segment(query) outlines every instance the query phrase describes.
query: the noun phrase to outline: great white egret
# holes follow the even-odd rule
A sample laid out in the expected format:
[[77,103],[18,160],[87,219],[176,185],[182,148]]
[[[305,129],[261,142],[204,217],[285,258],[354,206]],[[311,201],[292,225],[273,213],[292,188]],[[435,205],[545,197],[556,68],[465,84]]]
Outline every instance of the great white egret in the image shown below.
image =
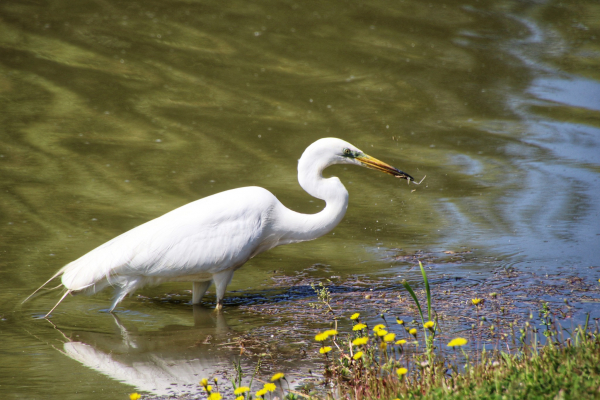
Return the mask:
[[286,208],[272,193],[261,187],[247,187],[228,190],[190,203],[130,230],[96,248],[78,259],[66,265],[24,301],[26,301],[48,283],[59,276],[66,291],[56,305],[47,313],[46,318],[70,292],[94,294],[108,286],[114,286],[115,295],[109,312],[128,294],[142,287],[170,281],[184,281],[193,282],[192,304],[198,304],[213,281],[216,287],[217,310],[221,309],[225,291],[235,271],[251,258],[276,246],[315,239],[331,231],[342,220],[348,205],[348,192],[337,177],[323,178],[322,173],[326,167],[336,164],[355,164],[378,170],[414,182],[411,176],[381,161],[369,156],[348,142],[335,138],[323,138],[311,144],[303,153],[298,164],[298,179],[302,188],[311,195],[326,202],[325,209],[315,214],[301,214]]

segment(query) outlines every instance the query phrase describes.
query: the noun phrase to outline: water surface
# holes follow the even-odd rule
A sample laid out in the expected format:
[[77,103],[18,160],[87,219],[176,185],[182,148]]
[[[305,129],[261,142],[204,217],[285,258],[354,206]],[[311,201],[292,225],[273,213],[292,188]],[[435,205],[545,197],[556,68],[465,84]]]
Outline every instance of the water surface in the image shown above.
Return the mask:
[[[0,390],[2,397],[48,398],[76,399],[120,396],[135,389],[153,390],[123,372],[111,375],[99,360],[114,363],[131,372],[134,364],[146,368],[189,362],[193,369],[229,366],[229,352],[208,355],[193,344],[209,335],[226,340],[253,329],[261,319],[236,310],[237,295],[269,289],[273,271],[289,275],[317,264],[326,266],[322,275],[348,276],[356,274],[414,277],[414,262],[400,256],[417,252],[474,251],[474,261],[457,264],[433,263],[432,274],[481,277],[497,268],[512,267],[547,273],[575,272],[587,280],[597,280],[600,267],[600,6],[596,1],[557,2],[478,1],[272,2],[236,2],[122,1],[52,1],[33,3],[5,0],[0,6],[0,300],[1,363]],[[339,137],[418,178],[427,177],[419,188],[367,169],[334,165],[326,173],[338,176],[350,191],[350,205],[344,221],[330,234],[316,241],[277,248],[249,262],[233,277],[227,311],[218,321],[207,313],[194,315],[185,283],[144,290],[141,295],[163,299],[168,292],[182,302],[144,302],[134,296],[117,308],[124,331],[104,309],[109,306],[111,293],[67,299],[53,315],[52,324],[35,318],[50,310],[59,293],[42,296],[21,308],[16,305],[63,265],[117,235],[185,203],[229,188],[256,185],[269,189],[287,206],[300,212],[318,212],[324,204],[303,192],[296,181],[296,161],[311,142],[325,136]],[[124,346],[146,340],[156,346]],[[107,361],[106,354],[121,354],[121,359]]]

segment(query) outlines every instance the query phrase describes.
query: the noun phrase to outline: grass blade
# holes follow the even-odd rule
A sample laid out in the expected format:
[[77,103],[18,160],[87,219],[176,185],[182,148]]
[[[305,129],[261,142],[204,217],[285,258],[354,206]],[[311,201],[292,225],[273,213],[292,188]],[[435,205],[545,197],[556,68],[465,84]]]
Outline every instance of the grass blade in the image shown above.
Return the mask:
[[403,282],[402,280],[402,285],[404,286],[411,296],[415,302],[417,306],[423,324],[425,323],[424,319],[422,309],[419,302],[417,297],[413,290],[409,284],[405,279]]
[[431,295],[431,291],[426,272],[421,262],[422,261],[419,261],[419,265],[422,273],[426,290],[427,298],[427,308],[428,320],[432,322]]

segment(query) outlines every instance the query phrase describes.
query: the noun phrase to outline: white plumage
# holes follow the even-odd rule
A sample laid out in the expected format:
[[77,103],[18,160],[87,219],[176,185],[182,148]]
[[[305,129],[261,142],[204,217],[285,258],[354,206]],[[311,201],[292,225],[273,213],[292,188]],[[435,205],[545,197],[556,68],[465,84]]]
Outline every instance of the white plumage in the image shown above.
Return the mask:
[[232,279],[233,273],[252,257],[279,245],[315,239],[331,231],[343,219],[348,203],[348,192],[337,177],[323,178],[322,171],[332,164],[356,164],[379,170],[414,182],[411,176],[367,155],[347,142],[333,138],[324,138],[313,143],[305,151],[298,163],[298,180],[303,189],[311,195],[327,202],[324,210],[315,214],[301,214],[288,209],[270,192],[260,187],[245,187],[222,192],[187,204],[118,236],[63,267],[46,283],[61,275],[62,285],[68,290],[46,317],[71,292],[95,293],[109,286],[115,287],[115,296],[110,311],[127,295],[144,286],[155,285],[169,281],[193,281],[192,304],[198,303],[213,281],[216,287],[217,309],[221,308],[226,287]]

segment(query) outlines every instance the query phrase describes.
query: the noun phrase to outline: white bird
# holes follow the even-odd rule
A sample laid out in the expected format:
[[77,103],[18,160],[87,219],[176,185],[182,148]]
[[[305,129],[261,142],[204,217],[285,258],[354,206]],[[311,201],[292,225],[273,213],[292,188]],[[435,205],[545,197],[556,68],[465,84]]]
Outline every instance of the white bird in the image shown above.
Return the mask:
[[115,296],[109,311],[113,311],[126,295],[142,287],[170,281],[182,281],[193,282],[192,304],[198,304],[212,283],[216,285],[217,310],[221,309],[226,289],[236,270],[253,257],[279,245],[313,240],[331,231],[342,220],[348,205],[348,191],[337,177],[323,178],[322,173],[326,167],[336,164],[355,164],[378,170],[414,182],[411,176],[366,154],[351,144],[337,138],[323,138],[311,144],[303,153],[298,164],[298,180],[302,188],[311,195],[326,202],[325,209],[315,214],[301,214],[286,208],[272,193],[261,187],[247,187],[234,189],[212,195],[185,205],[128,231],[107,242],[60,269],[57,273],[27,298],[24,302],[59,275],[66,292],[46,316],[50,314],[69,293],[76,292],[95,294],[109,285],[115,288]]

